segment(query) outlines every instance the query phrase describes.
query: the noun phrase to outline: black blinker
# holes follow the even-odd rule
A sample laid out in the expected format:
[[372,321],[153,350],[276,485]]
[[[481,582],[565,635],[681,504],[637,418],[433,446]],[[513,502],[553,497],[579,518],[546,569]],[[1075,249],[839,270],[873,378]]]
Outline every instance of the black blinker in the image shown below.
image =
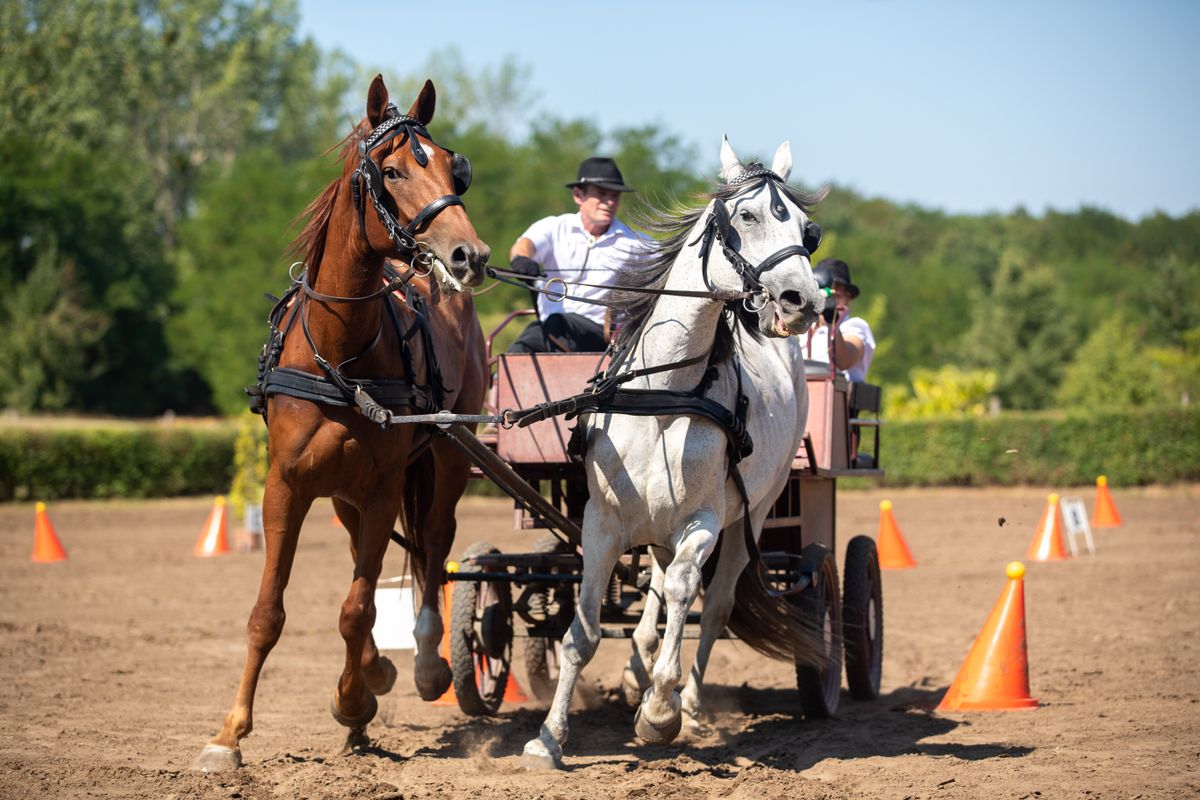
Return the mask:
[[458,195],[462,195],[467,191],[471,184],[472,180],[472,167],[470,161],[466,156],[459,153],[454,153],[452,157],[451,166],[451,172],[454,192]]
[[819,247],[821,243],[823,232],[820,225],[813,221],[809,221],[804,225],[802,243],[804,247],[811,254],[815,253]]

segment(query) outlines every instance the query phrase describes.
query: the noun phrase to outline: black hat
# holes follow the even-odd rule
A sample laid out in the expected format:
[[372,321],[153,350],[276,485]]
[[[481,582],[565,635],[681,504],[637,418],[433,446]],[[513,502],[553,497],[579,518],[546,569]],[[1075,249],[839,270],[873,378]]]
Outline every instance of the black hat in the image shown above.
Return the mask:
[[592,185],[609,190],[621,192],[630,192],[636,190],[624,184],[622,175],[613,159],[602,157],[592,157],[584,160],[579,167],[577,181],[565,185],[570,188]]
[[851,282],[849,266],[843,261],[839,259],[826,259],[821,261],[813,271],[813,274],[821,288],[831,288],[835,284],[842,284],[848,287],[851,298],[856,298],[860,292],[859,288]]

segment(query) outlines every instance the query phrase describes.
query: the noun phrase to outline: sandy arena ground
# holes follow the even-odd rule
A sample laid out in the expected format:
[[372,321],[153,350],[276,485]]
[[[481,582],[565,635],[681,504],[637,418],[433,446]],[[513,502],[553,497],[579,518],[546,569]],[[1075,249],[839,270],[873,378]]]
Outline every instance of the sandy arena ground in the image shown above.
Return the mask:
[[[1058,563],[1030,564],[1025,586],[1031,687],[1043,706],[1035,711],[939,714],[932,712],[1004,587],[1004,564],[1024,555],[1046,500],[1046,490],[906,490],[887,493],[919,567],[885,574],[886,646],[882,698],[867,704],[844,698],[837,719],[809,723],[798,717],[792,666],[765,660],[735,642],[718,643],[709,673],[707,728],[664,747],[647,747],[633,740],[632,714],[615,692],[628,645],[607,640],[581,680],[564,772],[528,774],[517,763],[522,744],[538,729],[543,711],[535,703],[505,708],[497,718],[476,719],[419,701],[412,685],[410,653],[393,652],[401,677],[368,730],[374,746],[362,755],[336,756],[345,735],[326,709],[345,655],[336,620],[351,575],[344,531],[334,527],[328,503],[316,506],[303,533],[287,601],[288,627],[267,664],[256,702],[255,732],[242,743],[246,766],[235,773],[203,775],[188,768],[231,704],[244,655],[244,626],[262,571],[259,552],[197,560],[191,552],[210,505],[205,499],[132,503],[56,503],[49,512],[70,557],[57,565],[32,564],[33,507],[0,506],[0,785],[0,798],[588,798],[1184,798],[1200,793],[1200,486],[1115,491],[1125,527],[1097,532],[1098,555]],[[530,536],[513,534],[507,501],[473,498],[463,502],[457,551],[486,538],[506,551],[527,549]],[[839,499],[839,551],[854,533],[875,533],[881,492],[843,492]],[[400,550],[392,548],[389,567],[400,569]],[[1092,488],[1074,491],[1092,505]]]

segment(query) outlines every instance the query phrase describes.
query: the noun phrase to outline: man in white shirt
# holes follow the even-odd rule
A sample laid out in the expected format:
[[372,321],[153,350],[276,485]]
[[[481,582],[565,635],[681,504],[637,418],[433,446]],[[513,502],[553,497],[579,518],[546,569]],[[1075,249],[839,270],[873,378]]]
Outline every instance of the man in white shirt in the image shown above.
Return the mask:
[[832,293],[827,299],[826,312],[809,334],[805,349],[805,358],[828,364],[830,360],[830,348],[829,332],[834,320],[838,320],[834,333],[832,348],[833,362],[837,369],[845,371],[852,382],[864,382],[876,348],[875,339],[868,323],[860,317],[850,316],[850,302],[859,295],[859,288],[851,281],[849,265],[839,259],[825,259],[814,268],[813,273],[820,287]]
[[[616,216],[622,193],[635,190],[625,184],[616,163],[610,158],[594,157],[582,161],[575,181],[567,185],[578,208],[576,213],[547,217],[532,224],[510,249],[511,271],[531,276],[541,275],[566,281],[567,298],[557,299],[563,286],[556,281],[546,286],[554,295],[539,294],[538,299],[538,321],[529,325],[510,348],[508,352],[603,351],[606,343],[607,306],[580,301],[605,299],[627,264],[638,255],[644,237],[629,228]],[[570,285],[575,281],[597,286]]]

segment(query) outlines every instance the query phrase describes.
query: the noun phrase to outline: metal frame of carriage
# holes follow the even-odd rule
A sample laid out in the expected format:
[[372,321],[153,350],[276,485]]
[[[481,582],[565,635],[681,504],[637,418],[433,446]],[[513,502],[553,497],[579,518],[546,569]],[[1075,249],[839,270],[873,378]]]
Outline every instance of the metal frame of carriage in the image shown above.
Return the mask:
[[[447,566],[447,579],[453,587],[448,629],[455,694],[460,708],[469,715],[495,714],[503,701],[512,664],[514,639],[519,639],[531,691],[540,701],[552,698],[556,684],[559,646],[573,619],[576,589],[582,578],[580,517],[587,496],[583,468],[567,455],[571,423],[556,416],[525,427],[498,426],[477,436],[461,425],[440,424],[441,431],[455,440],[473,461],[477,477],[490,479],[515,500],[514,527],[542,531],[529,552],[507,554],[480,541]],[[830,717],[838,707],[844,663],[849,693],[858,700],[879,696],[883,640],[882,589],[875,543],[869,536],[853,536],[846,549],[843,589],[840,593],[836,552],[836,484],[841,477],[879,478],[879,388],[868,384],[852,384],[823,363],[807,364],[810,411],[803,449],[796,454],[788,481],[765,524],[759,546],[770,590],[797,604],[823,634],[826,650],[822,668],[796,665],[799,706],[806,717]],[[603,356],[595,353],[554,353],[546,354],[500,354],[493,357],[492,411],[529,407],[583,391]],[[622,556],[615,569],[600,612],[604,638],[630,638],[651,574],[648,549],[639,548]],[[511,313],[488,338],[489,355],[498,332],[515,319],[533,311]],[[699,613],[690,613],[685,638],[697,638]]]

